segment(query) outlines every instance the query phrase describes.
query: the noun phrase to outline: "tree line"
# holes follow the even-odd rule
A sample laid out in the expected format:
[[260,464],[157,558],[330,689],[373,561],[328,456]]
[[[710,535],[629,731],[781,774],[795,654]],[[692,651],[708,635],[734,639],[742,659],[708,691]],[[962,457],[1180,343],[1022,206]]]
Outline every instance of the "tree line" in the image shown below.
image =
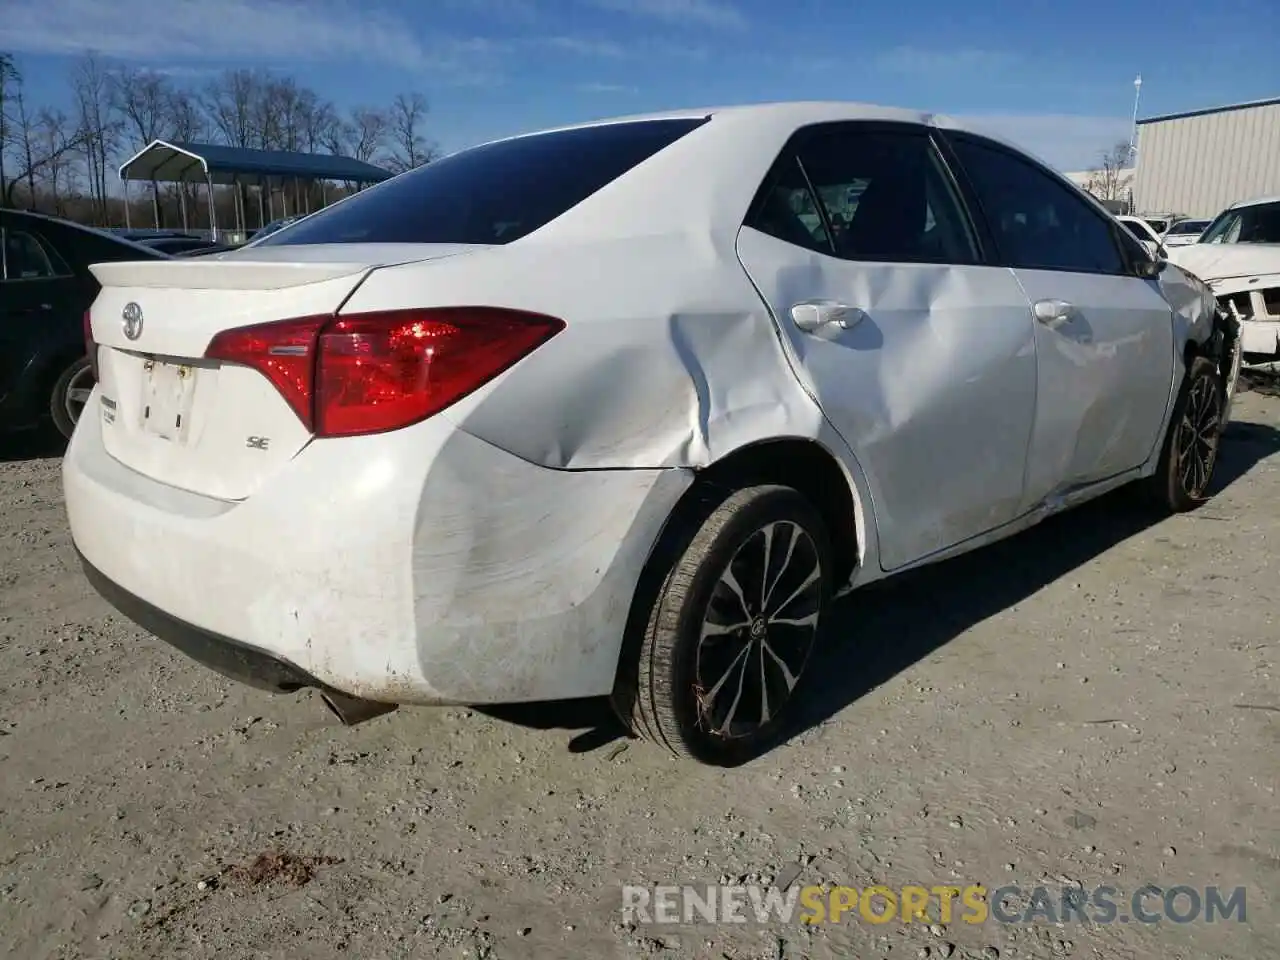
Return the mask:
[[[67,107],[33,103],[28,96],[21,65],[16,56],[0,51],[0,205],[38,211],[98,226],[122,226],[125,222],[125,204],[117,173],[119,164],[155,139],[347,156],[399,172],[425,164],[439,154],[425,133],[429,105],[419,92],[400,93],[388,107],[359,106],[344,110],[292,77],[267,70],[230,69],[202,84],[185,84],[166,72],[110,65],[92,51],[85,52],[70,68]],[[263,187],[217,188],[214,196],[219,226],[226,226],[254,206],[278,214],[311,210],[353,188],[276,182]],[[196,184],[153,184],[143,191],[133,190],[128,213],[135,225],[157,222],[170,228],[185,219],[193,227],[207,222],[207,203],[195,201]],[[250,193],[261,193],[250,204]]]

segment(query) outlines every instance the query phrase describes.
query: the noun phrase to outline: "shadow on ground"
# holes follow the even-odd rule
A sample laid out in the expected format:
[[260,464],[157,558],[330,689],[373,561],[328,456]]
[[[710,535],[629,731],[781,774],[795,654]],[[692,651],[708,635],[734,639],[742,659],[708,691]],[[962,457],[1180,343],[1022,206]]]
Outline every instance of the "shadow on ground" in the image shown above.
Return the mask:
[[[1123,489],[1042,523],[1014,537],[958,558],[910,572],[855,592],[835,605],[818,659],[810,668],[814,677],[803,709],[798,713],[790,738],[818,725],[977,624],[1026,599],[1045,586],[1160,521],[1163,515],[1147,507],[1134,489]],[[499,719],[537,729],[581,730],[569,743],[570,752],[586,752],[627,736],[604,700],[594,699],[485,708],[484,712]],[[1256,463],[1280,451],[1280,430],[1258,423],[1234,423],[1226,431],[1214,477],[1214,493],[1220,493],[1247,473]],[[1206,515],[1222,519],[1211,502],[1201,509]]]
[[48,430],[27,430],[9,433],[0,432],[0,463],[50,459],[62,456],[66,447],[66,441],[50,429]]

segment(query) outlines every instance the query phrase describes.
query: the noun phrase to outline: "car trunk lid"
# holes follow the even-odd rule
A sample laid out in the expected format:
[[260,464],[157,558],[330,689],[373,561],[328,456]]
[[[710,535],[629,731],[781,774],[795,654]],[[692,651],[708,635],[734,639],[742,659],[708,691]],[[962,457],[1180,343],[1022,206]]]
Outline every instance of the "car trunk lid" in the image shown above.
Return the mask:
[[98,356],[99,386],[96,402],[83,415],[99,420],[105,449],[115,460],[159,482],[221,499],[244,500],[311,440],[311,432],[267,378],[247,367],[204,358],[213,336],[227,329],[293,318],[334,314],[371,271],[384,265],[456,255],[473,248],[461,245],[402,245],[253,248],[202,259],[97,264],[90,269],[103,287],[91,309],[91,328]]

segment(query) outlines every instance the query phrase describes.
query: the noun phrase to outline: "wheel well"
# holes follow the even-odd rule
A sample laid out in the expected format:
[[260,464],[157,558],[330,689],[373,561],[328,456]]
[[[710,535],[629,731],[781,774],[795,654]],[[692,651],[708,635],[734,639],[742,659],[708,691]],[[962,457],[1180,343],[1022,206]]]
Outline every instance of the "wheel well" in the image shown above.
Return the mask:
[[785,438],[758,443],[739,449],[697,473],[699,483],[722,487],[736,488],[755,483],[776,483],[791,487],[806,497],[821,514],[830,534],[832,551],[836,567],[833,583],[840,584],[850,576],[857,565],[862,531],[858,529],[856,508],[848,479],[834,456],[816,441],[797,438]]

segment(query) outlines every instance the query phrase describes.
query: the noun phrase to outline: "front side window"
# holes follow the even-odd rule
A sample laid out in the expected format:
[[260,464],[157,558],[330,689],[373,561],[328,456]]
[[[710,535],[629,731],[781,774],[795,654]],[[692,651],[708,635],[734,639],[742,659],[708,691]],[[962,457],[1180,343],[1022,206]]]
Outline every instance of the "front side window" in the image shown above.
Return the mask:
[[1090,206],[1083,198],[1038,166],[1002,148],[966,137],[954,139],[954,148],[979,201],[1004,262],[1013,267],[1121,275],[1127,272],[1110,219]]
[[927,135],[920,133],[862,129],[851,125],[804,138],[796,152],[783,157],[782,166],[756,204],[747,225],[794,244],[855,261],[958,263],[976,263],[978,254],[969,224]]
[[260,246],[348,243],[416,243],[507,244],[534,232],[707,121],[703,118],[619,122],[525,136],[468,149],[428,164],[347,199],[261,239]]

